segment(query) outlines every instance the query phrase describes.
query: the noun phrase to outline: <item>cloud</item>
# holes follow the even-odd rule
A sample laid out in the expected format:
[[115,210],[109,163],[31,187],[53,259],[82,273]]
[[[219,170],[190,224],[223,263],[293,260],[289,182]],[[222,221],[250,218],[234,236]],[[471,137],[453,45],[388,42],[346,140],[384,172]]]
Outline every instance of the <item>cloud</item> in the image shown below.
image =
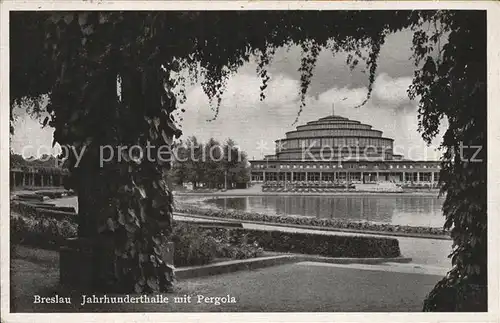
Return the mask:
[[[362,61],[352,72],[346,64],[347,53],[340,52],[333,55],[331,51],[325,49],[320,52],[315,68],[309,91],[314,96],[324,92],[331,88],[333,83],[338,87],[362,87],[368,85],[368,74],[363,71],[366,67]],[[396,33],[388,35],[384,44],[381,49],[378,61],[377,74],[387,74],[390,78],[412,77],[415,68],[413,60],[411,59],[412,33],[410,30],[404,30]],[[269,68],[272,72],[279,72],[289,76],[293,79],[299,79],[300,77],[298,70],[300,66],[301,50],[299,46],[293,46],[288,49],[282,48],[277,50],[274,58]]]
[[[294,130],[297,125],[292,126],[299,109],[299,82],[286,73],[272,75],[271,81],[266,91],[266,99],[261,102],[259,98],[261,81],[258,76],[251,74],[239,74],[229,79],[227,90],[223,97],[218,118],[214,121],[207,122],[215,113],[208,108],[208,100],[199,85],[193,88],[188,94],[189,100],[182,106],[187,110],[184,114],[183,130],[186,135],[195,135],[205,141],[212,137],[222,140],[230,137],[236,140],[249,155],[259,158],[264,155],[274,153],[274,141],[285,137],[285,132]],[[404,151],[399,152],[412,159],[435,159],[440,156],[435,150],[440,142],[440,138],[435,139],[435,143],[428,148],[418,132],[417,102],[409,100],[406,91],[412,79],[408,77],[393,78],[384,73],[376,77],[372,98],[362,107],[355,109],[367,96],[367,87],[332,87],[325,91],[314,96],[309,94],[306,98],[306,106],[299,117],[299,125],[332,114],[332,102],[335,106],[335,114],[372,125],[374,129],[383,130],[383,136],[395,139],[394,145]],[[267,144],[268,150],[259,150],[257,142],[264,140]]]
[[391,78],[387,74],[383,73],[378,76],[374,84],[373,93],[373,98],[389,104],[395,104],[399,105],[410,102],[407,91],[412,82],[412,78],[410,77]]

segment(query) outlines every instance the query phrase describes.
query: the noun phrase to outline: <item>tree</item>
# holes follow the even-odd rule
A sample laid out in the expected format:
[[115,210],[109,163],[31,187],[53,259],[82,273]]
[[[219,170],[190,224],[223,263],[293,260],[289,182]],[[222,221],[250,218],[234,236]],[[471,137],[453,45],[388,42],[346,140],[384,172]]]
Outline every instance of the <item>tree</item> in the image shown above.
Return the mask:
[[223,165],[224,154],[223,149],[218,141],[211,137],[203,147],[205,159],[204,162],[205,182],[208,186],[208,188],[217,188],[219,184],[224,182],[224,173],[222,163]]
[[[171,71],[186,70],[192,80],[201,77],[203,89],[213,103],[216,117],[227,78],[254,55],[259,58],[258,73],[262,77],[261,96],[263,100],[269,77],[266,69],[277,47],[297,45],[302,48],[299,116],[305,104],[305,98],[319,52],[324,49],[337,53],[342,50],[350,53],[347,63],[353,68],[360,63],[366,66],[369,84],[365,103],[370,97],[376,72],[378,55],[386,35],[409,27],[414,31],[413,48],[417,70],[409,95],[419,100],[420,124],[423,137],[428,141],[435,137],[441,118],[447,118],[449,125],[442,144],[444,152],[440,177],[446,197],[443,210],[454,241],[453,268],[449,275],[438,284],[426,301],[425,310],[486,310],[486,121],[485,11],[244,11],[238,12],[29,12],[11,13],[11,105],[36,103],[41,95],[50,94],[47,111],[51,116],[43,122],[55,128],[55,142],[85,150],[83,161],[77,169],[70,155],[69,163],[80,204],[79,231],[80,236],[99,237],[107,230],[116,243],[117,266],[120,270],[116,278],[127,290],[146,291],[165,290],[173,284],[172,268],[159,258],[159,242],[167,238],[157,221],[171,222],[172,196],[161,176],[166,164],[155,158],[148,160],[127,156],[98,168],[99,146],[171,145],[171,138],[180,134],[172,117],[177,101],[185,99],[181,77],[178,85],[171,77]],[[477,158],[483,158],[482,162],[475,163],[460,157],[460,143],[484,147]],[[436,26],[434,34],[429,34],[430,26]],[[472,157],[473,152],[468,151],[464,157]],[[181,87],[175,96],[173,90]],[[117,96],[117,80],[120,85]]]
[[240,150],[235,141],[231,139],[228,139],[225,144],[224,148],[224,152],[225,156],[224,159],[223,170],[227,175],[227,182],[228,187],[232,187],[236,184],[245,184],[249,182],[250,178],[250,171],[246,153]]
[[193,187],[197,188],[198,184],[206,181],[205,167],[204,146],[194,135],[188,141],[186,146],[184,155],[185,155],[187,159],[186,161],[187,175],[186,180],[193,183]]

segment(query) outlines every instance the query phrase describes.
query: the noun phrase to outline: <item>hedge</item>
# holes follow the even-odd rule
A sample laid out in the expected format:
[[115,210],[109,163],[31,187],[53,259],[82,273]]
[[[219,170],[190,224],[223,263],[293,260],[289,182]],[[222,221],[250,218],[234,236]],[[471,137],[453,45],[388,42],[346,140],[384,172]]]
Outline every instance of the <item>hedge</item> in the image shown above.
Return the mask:
[[399,241],[394,238],[387,238],[356,236],[346,235],[347,236],[291,232],[255,230],[251,229],[225,228],[206,228],[210,231],[210,235],[215,237],[226,236],[231,240],[245,239],[246,244],[257,244],[266,250],[272,251],[318,255],[330,257],[361,258],[379,258],[400,257]]
[[[361,257],[373,258],[396,257],[400,256],[398,239],[392,238],[353,236],[346,236],[277,231],[266,231],[237,228],[208,228],[190,224],[175,222],[172,239],[175,245],[174,262],[177,266],[200,265],[208,263],[219,257],[238,259],[257,257],[262,253],[262,248],[269,251],[311,254],[333,257]],[[45,209],[24,203],[19,203],[11,209],[21,211],[11,217],[11,227],[12,241],[37,245],[41,247],[57,248],[67,238],[76,236],[77,230],[74,213]]]
[[77,226],[74,221],[66,219],[63,220],[51,217],[37,217],[30,215],[24,215],[13,213],[11,213],[10,228],[10,238],[12,243],[16,243],[30,245],[42,248],[55,250],[65,243],[66,238],[76,237],[77,233]]
[[310,226],[325,227],[330,227],[342,229],[360,230],[384,232],[396,232],[414,234],[423,234],[445,236],[449,235],[449,231],[435,227],[426,227],[399,225],[370,223],[368,222],[351,222],[334,219],[310,217],[295,217],[283,215],[273,215],[240,211],[226,210],[208,209],[196,207],[188,205],[183,205],[175,208],[176,212],[213,217],[234,219],[251,221],[275,223]]
[[75,207],[55,206],[51,204],[38,203],[34,203],[23,201],[15,201],[10,204],[11,210],[20,214],[26,215],[38,218],[48,218],[46,217],[55,218],[61,220],[68,220],[72,221],[76,215]]
[[[66,243],[66,238],[77,237],[76,213],[73,213],[41,208],[25,203],[18,203],[12,208],[10,225],[11,229],[11,243],[16,244],[24,244],[46,249],[57,250]],[[263,250],[259,245],[232,242],[219,238],[210,237],[204,227],[176,222],[174,225],[172,239],[175,245],[174,250],[174,266],[186,266],[203,265],[212,262],[217,258],[245,259],[262,256]]]

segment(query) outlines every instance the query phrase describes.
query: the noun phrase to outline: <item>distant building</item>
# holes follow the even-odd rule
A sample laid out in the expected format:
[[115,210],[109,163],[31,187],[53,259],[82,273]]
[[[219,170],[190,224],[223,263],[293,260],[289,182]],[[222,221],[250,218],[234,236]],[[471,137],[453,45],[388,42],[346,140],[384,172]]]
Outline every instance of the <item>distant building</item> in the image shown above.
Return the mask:
[[333,115],[298,126],[294,131],[287,132],[285,138],[276,140],[276,155],[269,155],[260,160],[251,160],[251,182],[338,182],[361,183],[390,182],[411,184],[420,183],[430,183],[433,187],[437,183],[440,169],[440,161],[405,160],[403,156],[393,153],[393,138],[383,137],[382,131],[374,129],[369,125],[343,117]]
[[10,188],[13,189],[44,187],[58,187],[63,186],[64,178],[69,175],[69,171],[63,167],[51,166],[49,165],[55,165],[54,158],[51,158],[49,161],[43,162],[39,160],[25,160],[19,155],[14,154],[10,156]]

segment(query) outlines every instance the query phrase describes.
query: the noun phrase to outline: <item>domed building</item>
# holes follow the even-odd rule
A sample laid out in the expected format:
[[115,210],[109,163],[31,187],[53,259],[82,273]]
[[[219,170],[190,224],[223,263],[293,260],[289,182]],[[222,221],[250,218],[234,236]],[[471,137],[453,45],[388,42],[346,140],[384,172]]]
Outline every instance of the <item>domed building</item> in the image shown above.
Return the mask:
[[333,114],[299,126],[293,131],[287,132],[284,138],[276,140],[276,155],[268,155],[262,160],[254,160],[250,161],[252,169],[252,182],[335,182],[366,183],[389,182],[409,184],[422,183],[427,183],[433,186],[438,182],[439,166],[439,161],[419,161],[407,160],[401,155],[395,154],[393,150],[394,139],[383,136],[383,132],[375,129],[370,125]]

